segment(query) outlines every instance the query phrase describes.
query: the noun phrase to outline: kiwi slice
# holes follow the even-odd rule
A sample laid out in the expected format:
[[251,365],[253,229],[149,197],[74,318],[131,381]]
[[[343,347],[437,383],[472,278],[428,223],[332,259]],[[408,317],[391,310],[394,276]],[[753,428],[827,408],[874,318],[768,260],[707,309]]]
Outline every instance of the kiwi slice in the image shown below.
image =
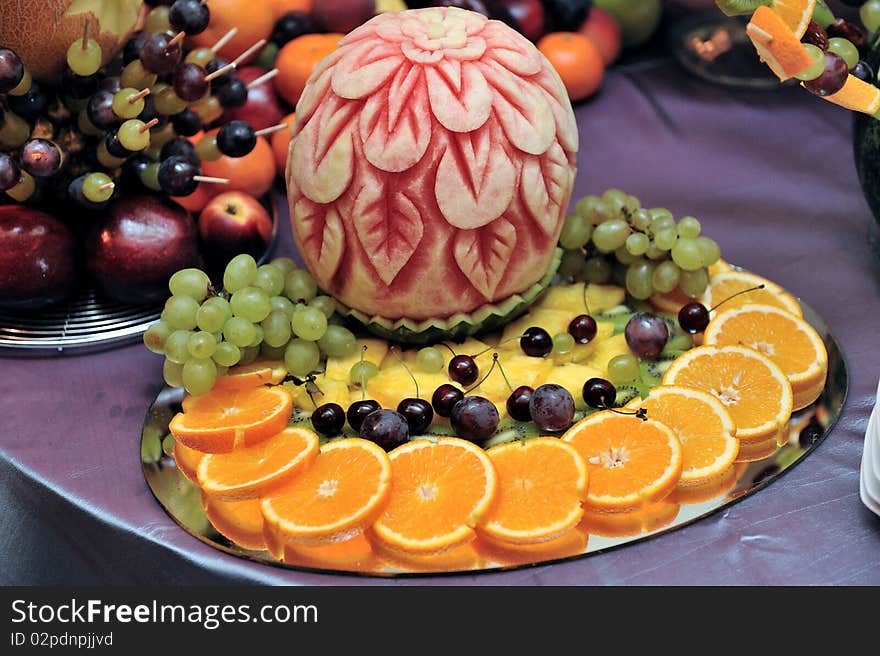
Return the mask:
[[624,406],[636,398],[641,398],[641,392],[638,387],[632,384],[617,385],[617,395],[615,399],[615,406],[620,407]]

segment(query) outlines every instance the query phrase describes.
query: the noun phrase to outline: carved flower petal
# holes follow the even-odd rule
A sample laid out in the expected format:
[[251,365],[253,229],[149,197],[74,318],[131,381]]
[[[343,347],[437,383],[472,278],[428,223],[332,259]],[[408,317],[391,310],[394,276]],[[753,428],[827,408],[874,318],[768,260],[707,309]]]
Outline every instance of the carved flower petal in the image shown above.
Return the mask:
[[453,248],[454,256],[459,268],[477,290],[489,301],[496,300],[495,295],[506,271],[517,242],[517,233],[515,227],[506,219],[500,218],[478,229],[461,231],[456,235]]
[[487,47],[486,41],[478,36],[472,36],[467,39],[467,43],[463,47],[453,48],[445,48],[444,53],[446,58],[464,61],[476,60],[480,58],[485,54]]
[[579,135],[575,115],[563,83],[553,66],[547,61],[540,73],[531,79],[543,92],[555,119],[557,136],[563,148],[570,153],[577,153],[579,146]]
[[426,50],[417,46],[417,45],[409,41],[401,43],[401,50],[404,56],[411,61],[417,64],[435,64],[442,60],[444,56],[443,51],[438,49],[434,50]]
[[410,259],[422,240],[424,232],[423,219],[416,205],[401,191],[391,191],[388,184],[364,186],[356,198],[352,215],[357,235],[368,257],[382,280],[387,286],[391,285],[401,270]]
[[485,124],[492,110],[492,92],[482,73],[474,64],[467,63],[462,66],[462,82],[460,91],[453,88],[438,71],[428,67],[425,68],[432,111],[439,122],[447,129],[454,132],[470,132],[479,128]]
[[502,65],[518,75],[529,76],[536,74],[542,69],[543,61],[541,54],[530,41],[517,32],[512,32],[496,22],[488,25],[482,34],[489,45],[488,55]]
[[550,106],[543,94],[532,85],[526,83],[495,62],[486,62],[478,64],[492,88],[494,110],[509,140],[519,149],[534,155],[541,155],[549,148],[555,137],[555,124]]
[[304,198],[294,205],[293,218],[300,251],[308,261],[310,267],[318,280],[330,281],[339,267],[345,247],[345,234],[340,217],[335,207],[318,205]]
[[545,155],[539,157],[531,156],[524,159],[520,188],[523,202],[542,231],[554,240],[559,237],[557,233],[561,225],[560,219],[569,202],[574,174],[574,169],[569,163],[566,153],[558,143],[554,143]]
[[335,65],[345,54],[343,50],[337,50],[322,61],[313,72],[307,85],[296,106],[296,121],[292,133],[292,137],[296,136],[310,119],[320,104],[330,91]]
[[354,47],[341,59],[335,68],[332,83],[334,92],[341,97],[349,99],[360,99],[373,93],[386,84],[398,69],[404,60],[399,45],[394,43],[369,41]]

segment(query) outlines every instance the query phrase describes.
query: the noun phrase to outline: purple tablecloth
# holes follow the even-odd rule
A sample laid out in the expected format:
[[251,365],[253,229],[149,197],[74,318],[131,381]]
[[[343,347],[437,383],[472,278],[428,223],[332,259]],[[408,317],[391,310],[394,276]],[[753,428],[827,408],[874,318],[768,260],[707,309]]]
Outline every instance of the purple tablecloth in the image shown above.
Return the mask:
[[[851,154],[849,114],[794,88],[773,92],[745,92],[710,86],[687,75],[671,61],[655,61],[612,72],[599,98],[576,109],[582,137],[577,196],[618,185],[649,204],[699,216],[707,233],[717,238],[727,259],[773,279],[803,298],[823,316],[841,342],[850,371],[852,388],[841,420],[827,440],[799,466],[761,492],[705,520],[665,536],[578,561],[505,573],[426,579],[439,584],[880,584],[880,519],[864,508],[858,499],[858,472],[863,436],[880,372],[877,336],[880,313],[880,262],[868,247],[867,232],[872,219],[859,190]],[[182,531],[155,502],[144,481],[139,462],[140,429],[145,412],[161,386],[161,360],[138,344],[99,354],[43,359],[0,358],[0,584],[157,584],[239,582],[310,584],[408,584],[412,582],[300,573],[247,562],[213,550]],[[289,254],[293,244],[286,230],[278,250]]]

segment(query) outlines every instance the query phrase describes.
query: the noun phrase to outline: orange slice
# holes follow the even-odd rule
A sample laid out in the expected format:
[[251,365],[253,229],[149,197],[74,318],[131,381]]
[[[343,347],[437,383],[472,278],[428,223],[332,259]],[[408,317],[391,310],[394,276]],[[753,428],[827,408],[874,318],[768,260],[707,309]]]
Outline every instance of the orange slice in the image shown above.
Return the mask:
[[736,425],[736,436],[741,441],[759,441],[776,434],[788,422],[792,412],[793,397],[789,381],[778,365],[762,354],[750,348],[738,346],[701,346],[688,351],[672,362],[663,377],[662,385],[674,385],[696,388],[708,392],[718,398],[727,408]]
[[214,389],[234,390],[247,389],[269,384],[279,384],[288,374],[283,362],[271,360],[257,360],[249,364],[236,366],[229,369],[226,374],[217,378]]
[[608,410],[594,414],[578,422],[563,435],[562,440],[574,446],[587,463],[590,482],[585,504],[588,509],[611,512],[621,512],[638,509],[660,500],[669,494],[678,482],[682,471],[682,445],[672,430],[660,422],[649,419],[644,421],[631,415],[622,415]]
[[285,429],[273,437],[253,446],[238,449],[226,454],[207,454],[201,461],[197,471],[198,483],[204,493],[219,500],[232,501],[257,498],[265,495],[286,482],[313,463],[318,453],[319,439],[316,433],[304,428],[294,427]]
[[727,408],[714,396],[704,391],[685,387],[659,386],[650,391],[647,399],[639,401],[633,406],[645,408],[649,418],[660,422],[672,429],[682,443],[682,473],[678,485],[683,486],[701,483],[723,474],[735,461],[739,448],[739,441],[735,438],[736,426]]
[[597,536],[613,538],[636,536],[657,531],[669,526],[679,514],[680,506],[667,498],[641,509],[628,512],[612,513],[587,510],[579,528]]
[[745,307],[726,309],[712,319],[704,335],[704,345],[744,345],[763,353],[779,366],[791,384],[793,393],[793,410],[799,410],[813,403],[824,388],[828,366],[827,350],[821,337],[805,320],[775,307],[763,305],[750,305]]
[[268,528],[286,543],[313,546],[343,541],[353,538],[373,523],[383,508],[390,490],[391,476],[391,464],[387,454],[375,444],[359,437],[332,441],[322,446],[314,464],[263,499],[262,510]]
[[779,446],[778,434],[773,434],[767,438],[742,444],[737,457],[737,462],[742,463],[753,462],[763,460],[774,454],[777,450]]
[[283,559],[286,564],[309,567],[320,569],[329,569],[368,573],[381,570],[382,564],[362,532],[351,539],[341,542],[318,546],[284,545]]
[[826,100],[850,110],[857,111],[872,115],[880,111],[880,88],[866,82],[850,74],[842,88],[834,94],[822,97]]
[[245,549],[257,551],[265,550],[266,546],[263,534],[263,518],[260,506],[259,500],[234,501],[230,502],[213,499],[203,495],[202,502],[207,518],[218,532],[235,544]]
[[781,81],[787,80],[802,72],[811,66],[813,59],[800,41],[803,31],[799,35],[773,10],[765,6],[760,6],[754,13],[746,30],[762,61],[766,63]]
[[368,532],[368,538],[372,539],[373,548],[379,559],[385,563],[386,567],[407,572],[444,572],[467,571],[481,568],[484,560],[474,547],[474,542],[469,542],[439,553],[424,555],[403,552],[389,547],[378,540],[373,532]]
[[484,534],[472,543],[474,547],[484,560],[502,566],[511,566],[551,561],[584,554],[587,548],[589,536],[584,530],[571,530],[560,536],[540,544],[517,545],[494,540]]
[[[774,306],[798,316],[804,316],[798,300],[778,285],[764,278],[751,273],[732,271],[712,277],[708,288],[704,296],[703,301],[707,308],[712,308],[724,301],[723,309],[727,310],[732,308],[758,304]],[[764,284],[764,289],[759,289],[731,298],[736,294]]]
[[176,465],[181,474],[191,482],[197,484],[197,471],[199,463],[205,454],[190,448],[175,440],[175,444],[173,453]]
[[726,494],[734,488],[742,471],[741,467],[746,466],[734,462],[727,469],[717,476],[700,483],[696,483],[688,486],[678,486],[666,500],[670,502],[683,505],[690,505],[702,503],[716,499]]
[[710,278],[722,273],[731,272],[735,269],[727,262],[723,259],[719,259],[716,263],[708,267],[708,273]]
[[816,0],[773,0],[771,7],[773,11],[784,23],[799,41],[803,36],[809,24],[812,19],[816,4]]
[[391,494],[385,509],[372,528],[373,535],[383,546],[393,551],[424,555],[444,552],[471,541],[475,536],[474,527],[486,517],[495,498],[498,485],[495,469],[485,451],[470,442],[458,438],[442,437],[434,441],[425,439],[412,441],[397,448],[390,453],[393,481]]
[[497,541],[516,544],[533,544],[546,542],[562,535],[576,526],[583,515],[581,501],[585,498],[588,480],[587,467],[582,457],[573,447],[555,437],[542,437],[529,440],[511,442],[490,448],[487,452],[498,477],[498,493],[494,504],[479,532]]

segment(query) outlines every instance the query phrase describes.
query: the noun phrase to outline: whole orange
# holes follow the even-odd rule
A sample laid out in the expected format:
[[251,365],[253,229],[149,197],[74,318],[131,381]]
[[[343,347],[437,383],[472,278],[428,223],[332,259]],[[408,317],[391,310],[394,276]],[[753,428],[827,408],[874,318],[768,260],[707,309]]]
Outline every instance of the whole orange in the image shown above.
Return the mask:
[[270,138],[278,173],[283,177],[285,173],[292,127],[295,119],[295,113],[290,113],[281,120],[288,125],[287,129],[281,130],[272,134]]
[[333,53],[338,47],[338,42],[345,36],[336,32],[327,34],[308,34],[295,38],[280,49],[274,65],[279,71],[278,75],[274,78],[276,87],[280,95],[293,105],[297,103],[305,87],[307,81],[318,64],[327,56]]
[[[211,21],[207,29],[192,38],[192,42],[199,47],[211,47],[231,29],[236,26],[239,32],[217,53],[230,62],[261,39],[269,39],[274,27],[273,0],[210,0]],[[250,59],[256,58],[260,52],[256,52]]]
[[[267,193],[271,188],[274,182],[276,174],[275,160],[272,148],[264,137],[258,137],[256,146],[248,155],[238,158],[223,156],[214,161],[203,161],[201,167],[204,176],[230,179],[230,183],[225,185],[215,184],[205,184],[212,196],[229,191],[242,191],[258,198]],[[216,129],[206,133],[210,135],[216,134]]]
[[272,4],[273,16],[276,21],[282,16],[287,13],[295,11],[306,13],[311,13],[312,10],[313,0],[271,0]]
[[585,35],[573,32],[555,32],[547,35],[538,42],[537,47],[547,58],[559,74],[572,101],[584,100],[592,95],[600,88],[604,74],[605,67],[601,53]]
[[198,215],[217,192],[213,188],[217,185],[207,184],[199,184],[195,192],[187,196],[179,197],[169,197],[175,202],[194,215]]

